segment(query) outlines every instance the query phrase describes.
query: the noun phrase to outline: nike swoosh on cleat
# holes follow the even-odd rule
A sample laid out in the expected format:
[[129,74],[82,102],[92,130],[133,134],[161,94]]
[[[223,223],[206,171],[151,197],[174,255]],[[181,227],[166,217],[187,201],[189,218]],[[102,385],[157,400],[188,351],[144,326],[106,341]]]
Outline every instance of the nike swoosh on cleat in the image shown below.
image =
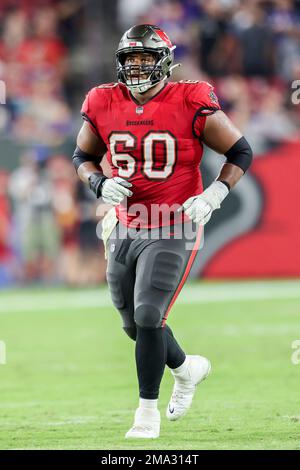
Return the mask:
[[171,410],[171,408],[169,405],[169,411],[172,415],[174,411],[174,406]]

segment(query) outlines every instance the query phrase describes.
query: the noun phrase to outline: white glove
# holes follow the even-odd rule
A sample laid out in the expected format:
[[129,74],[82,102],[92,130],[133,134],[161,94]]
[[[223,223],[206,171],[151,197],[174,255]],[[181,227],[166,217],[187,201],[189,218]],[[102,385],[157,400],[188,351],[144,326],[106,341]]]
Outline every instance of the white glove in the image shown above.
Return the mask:
[[219,209],[222,202],[225,198],[228,195],[229,191],[226,185],[219,181],[214,181],[202,194],[188,198],[178,210],[179,211],[183,210],[185,214],[189,216],[192,221],[201,225],[205,225],[211,217],[212,213],[215,209]]
[[104,250],[105,259],[107,259],[107,246],[108,238],[109,238],[118,222],[118,220],[116,214],[115,208],[113,206],[106,214],[103,218],[102,221],[102,238],[104,245]]
[[115,206],[121,203],[125,196],[132,196],[133,192],[126,188],[133,186],[130,182],[122,178],[118,177],[113,177],[115,178],[110,178],[106,179],[102,185],[102,196],[103,202],[114,205]]

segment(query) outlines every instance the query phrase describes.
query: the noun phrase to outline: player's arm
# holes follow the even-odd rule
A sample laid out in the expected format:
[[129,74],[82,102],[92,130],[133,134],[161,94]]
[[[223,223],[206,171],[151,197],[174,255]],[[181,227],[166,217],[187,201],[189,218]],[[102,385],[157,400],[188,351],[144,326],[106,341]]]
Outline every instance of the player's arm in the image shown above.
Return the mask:
[[89,184],[89,178],[93,173],[100,174],[105,178],[100,168],[100,164],[103,157],[107,150],[104,142],[90,129],[90,126],[85,120],[77,136],[77,146],[73,155],[73,163],[79,177],[85,184]]
[[119,204],[125,196],[131,196],[132,192],[127,188],[131,187],[131,183],[121,178],[107,178],[103,173],[100,167],[101,160],[107,149],[105,144],[102,139],[91,130],[89,123],[85,121],[80,130],[77,137],[77,146],[73,155],[73,163],[79,177],[83,182],[89,186],[91,190],[95,193],[97,198],[102,197],[104,202],[115,205]]
[[250,166],[252,159],[252,151],[249,144],[225,113],[220,110],[207,117],[203,133],[203,142],[209,147],[218,153],[226,156],[227,161],[223,166],[219,175],[216,180],[226,182],[229,189],[233,188]]
[[207,117],[203,131],[202,140],[209,147],[217,152],[226,156],[227,161],[222,167],[220,173],[214,182],[200,195],[189,198],[183,205],[182,208],[191,219],[199,224],[204,225],[208,222],[214,210],[219,209],[221,204],[230,191],[248,169],[252,161],[252,151],[250,146],[246,140],[228,117],[220,110],[219,110]]

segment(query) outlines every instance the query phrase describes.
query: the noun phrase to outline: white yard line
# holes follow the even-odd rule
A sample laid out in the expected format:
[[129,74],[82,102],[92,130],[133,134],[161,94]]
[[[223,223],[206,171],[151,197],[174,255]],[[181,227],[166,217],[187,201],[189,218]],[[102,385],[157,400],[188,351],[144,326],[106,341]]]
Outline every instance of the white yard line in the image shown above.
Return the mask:
[[[177,304],[183,304],[232,302],[280,299],[300,299],[300,280],[293,280],[291,281],[274,281],[230,282],[194,283],[186,285],[176,301]],[[102,286],[99,290],[95,289],[62,291],[58,290],[32,291],[4,291],[0,293],[0,314],[30,312],[57,311],[63,309],[73,311],[74,309],[91,308],[111,307],[112,305],[108,289]]]

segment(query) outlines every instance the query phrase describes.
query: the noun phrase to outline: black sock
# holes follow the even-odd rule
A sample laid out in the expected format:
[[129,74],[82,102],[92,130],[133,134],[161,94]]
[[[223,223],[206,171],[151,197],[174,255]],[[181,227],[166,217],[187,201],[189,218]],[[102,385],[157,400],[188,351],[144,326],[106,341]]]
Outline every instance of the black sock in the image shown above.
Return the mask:
[[186,357],[185,353],[184,352],[179,345],[176,340],[171,329],[168,325],[165,325],[164,327],[167,345],[167,356],[166,363],[169,368],[174,369],[182,365]]
[[163,328],[149,329],[137,327],[137,333],[135,353],[138,378],[139,383],[140,397],[146,399],[157,399],[159,395],[159,389],[165,366],[167,352],[166,335]]
[[[174,369],[182,365],[186,357],[184,352],[177,342],[170,327],[166,324],[163,329],[166,339],[167,355],[166,364],[169,368]],[[137,330],[136,327],[130,327],[132,328],[126,327],[128,328],[124,328],[125,331],[132,340],[136,341]]]

